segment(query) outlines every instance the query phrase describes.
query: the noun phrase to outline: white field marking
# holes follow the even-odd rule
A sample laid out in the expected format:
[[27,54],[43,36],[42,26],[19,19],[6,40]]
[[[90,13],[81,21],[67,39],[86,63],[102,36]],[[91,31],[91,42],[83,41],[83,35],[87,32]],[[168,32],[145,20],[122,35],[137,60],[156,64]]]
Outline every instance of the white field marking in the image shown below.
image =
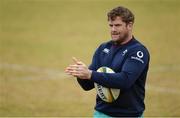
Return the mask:
[[150,73],[154,73],[165,72],[179,72],[180,70],[180,65],[178,64],[174,65],[176,64],[172,65],[162,65],[156,66],[152,68],[150,66],[149,71]]
[[[36,74],[38,74],[42,75],[37,77],[44,78],[58,78],[62,79],[60,78],[65,78],[69,77],[64,71],[58,70],[47,68],[43,68],[32,66],[28,66],[17,64],[16,64],[0,63],[0,69],[4,69],[2,70],[6,69],[11,70],[24,72],[28,72]],[[30,77],[30,76],[28,78],[33,78],[36,76],[32,76]]]
[[[65,77],[68,77],[68,75],[64,73],[65,72],[61,70],[57,70],[48,68],[42,68],[33,66],[29,66],[17,64],[1,63],[0,64],[0,69],[8,69],[18,71],[29,72],[34,73],[45,74],[47,76]],[[167,72],[179,72],[180,70],[180,65],[159,65],[161,66],[152,67],[154,68],[149,68],[149,73]]]
[[[36,73],[46,73],[52,75],[54,74],[57,75],[61,74],[59,75],[65,74],[64,71],[55,69],[46,68],[42,68],[34,66],[30,66],[18,64],[1,63],[0,63],[0,69],[10,69],[18,71],[22,71]],[[159,72],[169,72],[180,71],[180,65],[161,65],[151,68],[150,66],[149,71],[149,72],[153,73],[156,72],[154,73]]]
[[[26,72],[30,72],[35,74],[39,74],[37,75],[31,76],[27,76],[20,78],[27,79],[50,79],[54,78],[59,79],[67,78],[71,77],[69,76],[62,71],[61,70],[57,70],[48,68],[41,68],[33,66],[28,66],[17,64],[1,63],[0,64],[0,69],[5,69],[17,71]],[[165,72],[169,72],[169,71],[173,72],[175,71],[179,72],[180,70],[180,65],[167,66],[163,65],[165,66],[161,65],[163,66],[158,66],[150,69],[150,73]],[[158,92],[167,93],[176,94],[180,95],[180,91],[178,89],[170,88],[160,87],[149,85],[146,86],[147,90],[150,90]]]
[[179,89],[171,88],[167,87],[169,88],[155,86],[151,85],[147,85],[146,88],[147,90],[154,91],[162,93],[171,94],[175,94],[178,95],[176,94],[180,95],[180,93]]

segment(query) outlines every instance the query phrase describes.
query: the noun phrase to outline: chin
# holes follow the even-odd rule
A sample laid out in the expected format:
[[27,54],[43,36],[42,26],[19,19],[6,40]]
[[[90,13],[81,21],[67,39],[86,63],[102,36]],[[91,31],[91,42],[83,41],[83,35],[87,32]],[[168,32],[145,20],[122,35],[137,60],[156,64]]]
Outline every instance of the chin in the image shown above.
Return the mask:
[[119,40],[120,39],[115,39],[111,38],[113,39],[111,40],[115,42]]
[[119,42],[119,39],[112,39],[113,42]]

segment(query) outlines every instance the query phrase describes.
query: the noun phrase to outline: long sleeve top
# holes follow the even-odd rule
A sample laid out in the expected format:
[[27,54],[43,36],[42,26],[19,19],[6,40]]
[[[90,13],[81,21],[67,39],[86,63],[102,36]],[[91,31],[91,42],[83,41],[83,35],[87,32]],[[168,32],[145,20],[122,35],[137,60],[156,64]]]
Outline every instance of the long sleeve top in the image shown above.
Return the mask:
[[[106,42],[100,45],[95,52],[93,57],[92,62],[89,68],[92,72],[91,79],[89,80],[85,80],[77,79],[79,83],[84,90],[90,90],[94,88],[94,83],[96,83],[105,87],[109,88],[113,88],[120,89],[120,94],[118,98],[113,102],[112,103],[108,103],[104,101],[97,95],[96,99],[96,103],[95,110],[99,111],[105,114],[116,117],[119,116],[141,116],[145,108],[144,100],[145,96],[145,84],[148,70],[149,66],[150,56],[148,51],[147,48],[133,37],[129,42],[123,45],[118,45],[114,43],[111,41]],[[116,73],[103,73],[97,72],[98,68],[103,67],[105,66],[110,68]]]

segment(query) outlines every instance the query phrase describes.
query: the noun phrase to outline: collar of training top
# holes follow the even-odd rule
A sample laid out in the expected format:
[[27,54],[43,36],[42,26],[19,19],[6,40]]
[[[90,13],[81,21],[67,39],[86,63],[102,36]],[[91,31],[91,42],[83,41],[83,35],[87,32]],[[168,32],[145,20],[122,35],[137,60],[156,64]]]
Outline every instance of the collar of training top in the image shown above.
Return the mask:
[[120,44],[117,42],[111,41],[113,45],[111,46],[116,47],[124,46],[130,44],[134,39],[135,41],[135,39],[133,35],[132,39],[131,39],[127,42],[124,44]]

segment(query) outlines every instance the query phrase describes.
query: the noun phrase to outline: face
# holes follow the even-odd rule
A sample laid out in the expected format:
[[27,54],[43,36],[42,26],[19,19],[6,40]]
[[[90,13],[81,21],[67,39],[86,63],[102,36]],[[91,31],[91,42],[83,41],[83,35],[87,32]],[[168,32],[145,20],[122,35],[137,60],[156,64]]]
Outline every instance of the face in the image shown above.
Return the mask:
[[110,20],[108,21],[109,23],[111,35],[112,41],[120,43],[120,44],[126,41],[130,34],[132,29],[132,23],[126,24],[126,23],[122,21],[121,17],[117,16],[114,20]]

